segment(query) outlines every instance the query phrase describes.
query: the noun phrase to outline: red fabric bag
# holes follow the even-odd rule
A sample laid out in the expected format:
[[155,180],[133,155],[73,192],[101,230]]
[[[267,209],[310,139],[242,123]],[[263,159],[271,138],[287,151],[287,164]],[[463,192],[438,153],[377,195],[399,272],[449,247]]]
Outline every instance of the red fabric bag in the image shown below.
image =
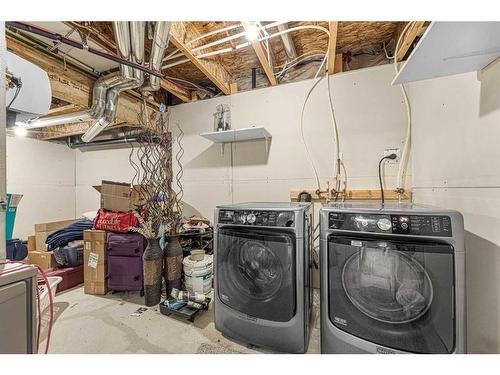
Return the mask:
[[138,221],[135,216],[133,211],[125,212],[127,213],[108,211],[101,208],[98,212],[97,216],[94,223],[94,228],[100,230],[123,233],[128,233],[130,227],[135,227],[138,225]]

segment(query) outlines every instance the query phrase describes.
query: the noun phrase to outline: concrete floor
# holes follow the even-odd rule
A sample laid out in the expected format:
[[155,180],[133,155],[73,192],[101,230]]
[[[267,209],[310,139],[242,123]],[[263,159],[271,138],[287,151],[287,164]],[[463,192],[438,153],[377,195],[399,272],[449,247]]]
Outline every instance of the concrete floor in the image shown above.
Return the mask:
[[[157,307],[149,308],[138,316],[130,315],[140,308],[143,299],[136,292],[128,292],[96,296],[84,294],[82,286],[57,294],[55,300],[55,322],[53,328],[49,353],[57,354],[97,353],[101,354],[116,353],[244,353],[273,353],[270,351],[247,347],[223,337],[214,327],[212,305],[209,310],[198,315],[194,323],[161,314]],[[311,334],[308,353],[320,353],[318,294],[316,292],[311,324]],[[42,343],[39,350],[45,349],[46,329],[42,328]],[[47,313],[42,326],[46,326]]]

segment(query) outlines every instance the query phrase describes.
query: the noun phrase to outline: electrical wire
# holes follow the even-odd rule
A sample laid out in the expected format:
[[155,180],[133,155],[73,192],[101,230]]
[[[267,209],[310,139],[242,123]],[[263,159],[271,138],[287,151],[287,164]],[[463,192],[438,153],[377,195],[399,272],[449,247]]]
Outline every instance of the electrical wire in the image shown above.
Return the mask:
[[16,90],[14,95],[10,102],[6,108],[8,110],[9,110],[11,106],[18,96],[22,86],[22,84],[19,80],[19,83],[15,83],[16,87]]
[[382,206],[384,205],[385,201],[383,185],[382,179],[381,168],[382,164],[384,160],[394,160],[398,157],[397,156],[395,153],[391,153],[391,154],[385,156],[380,159],[378,166],[378,173],[380,188],[381,194],[381,198]]
[[381,194],[381,201],[383,207],[385,202],[385,201],[383,185],[381,174],[381,168],[382,162],[387,158],[385,157],[384,157],[380,159],[378,166],[378,172],[379,182]]

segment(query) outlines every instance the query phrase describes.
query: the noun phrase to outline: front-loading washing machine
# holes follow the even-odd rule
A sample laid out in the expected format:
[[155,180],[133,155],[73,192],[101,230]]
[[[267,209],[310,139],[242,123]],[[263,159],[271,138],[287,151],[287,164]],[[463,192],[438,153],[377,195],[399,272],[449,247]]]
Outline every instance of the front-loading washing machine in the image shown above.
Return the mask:
[[304,353],[308,348],[310,314],[313,301],[312,297],[311,276],[312,257],[311,240],[312,231],[311,224],[312,205],[308,203],[244,203],[217,207],[215,211],[215,241],[214,245],[215,279],[215,328],[226,336],[240,342],[287,353]]
[[321,208],[320,215],[321,310],[321,353],[427,353],[432,354],[465,353],[466,347],[465,290],[465,258],[463,217],[458,211],[425,208],[412,205],[375,205],[340,203]]

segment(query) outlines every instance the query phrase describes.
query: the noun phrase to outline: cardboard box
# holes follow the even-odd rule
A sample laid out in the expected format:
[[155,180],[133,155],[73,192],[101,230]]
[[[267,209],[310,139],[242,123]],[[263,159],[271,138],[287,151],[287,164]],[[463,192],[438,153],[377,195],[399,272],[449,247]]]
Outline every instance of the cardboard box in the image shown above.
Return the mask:
[[84,230],[84,294],[103,295],[107,293],[107,282],[106,278],[107,272],[107,232],[99,230]]
[[36,236],[34,235],[30,235],[32,236],[28,236],[27,244],[28,250],[28,252],[31,252],[36,251]]
[[102,180],[102,185],[93,187],[101,194],[101,208],[112,211],[119,212],[127,212],[144,205],[144,200],[141,199],[140,192],[141,185],[136,185],[132,186],[126,183],[107,181]]
[[55,259],[53,252],[45,251],[31,251],[33,252],[28,252],[28,259],[29,263],[38,265],[39,266],[43,269],[53,268],[54,267],[58,266],[58,264]]
[[47,251],[46,245],[45,243],[48,236],[52,233],[56,231],[64,228],[73,223],[83,219],[72,219],[60,221],[35,224],[35,243],[36,251]]

